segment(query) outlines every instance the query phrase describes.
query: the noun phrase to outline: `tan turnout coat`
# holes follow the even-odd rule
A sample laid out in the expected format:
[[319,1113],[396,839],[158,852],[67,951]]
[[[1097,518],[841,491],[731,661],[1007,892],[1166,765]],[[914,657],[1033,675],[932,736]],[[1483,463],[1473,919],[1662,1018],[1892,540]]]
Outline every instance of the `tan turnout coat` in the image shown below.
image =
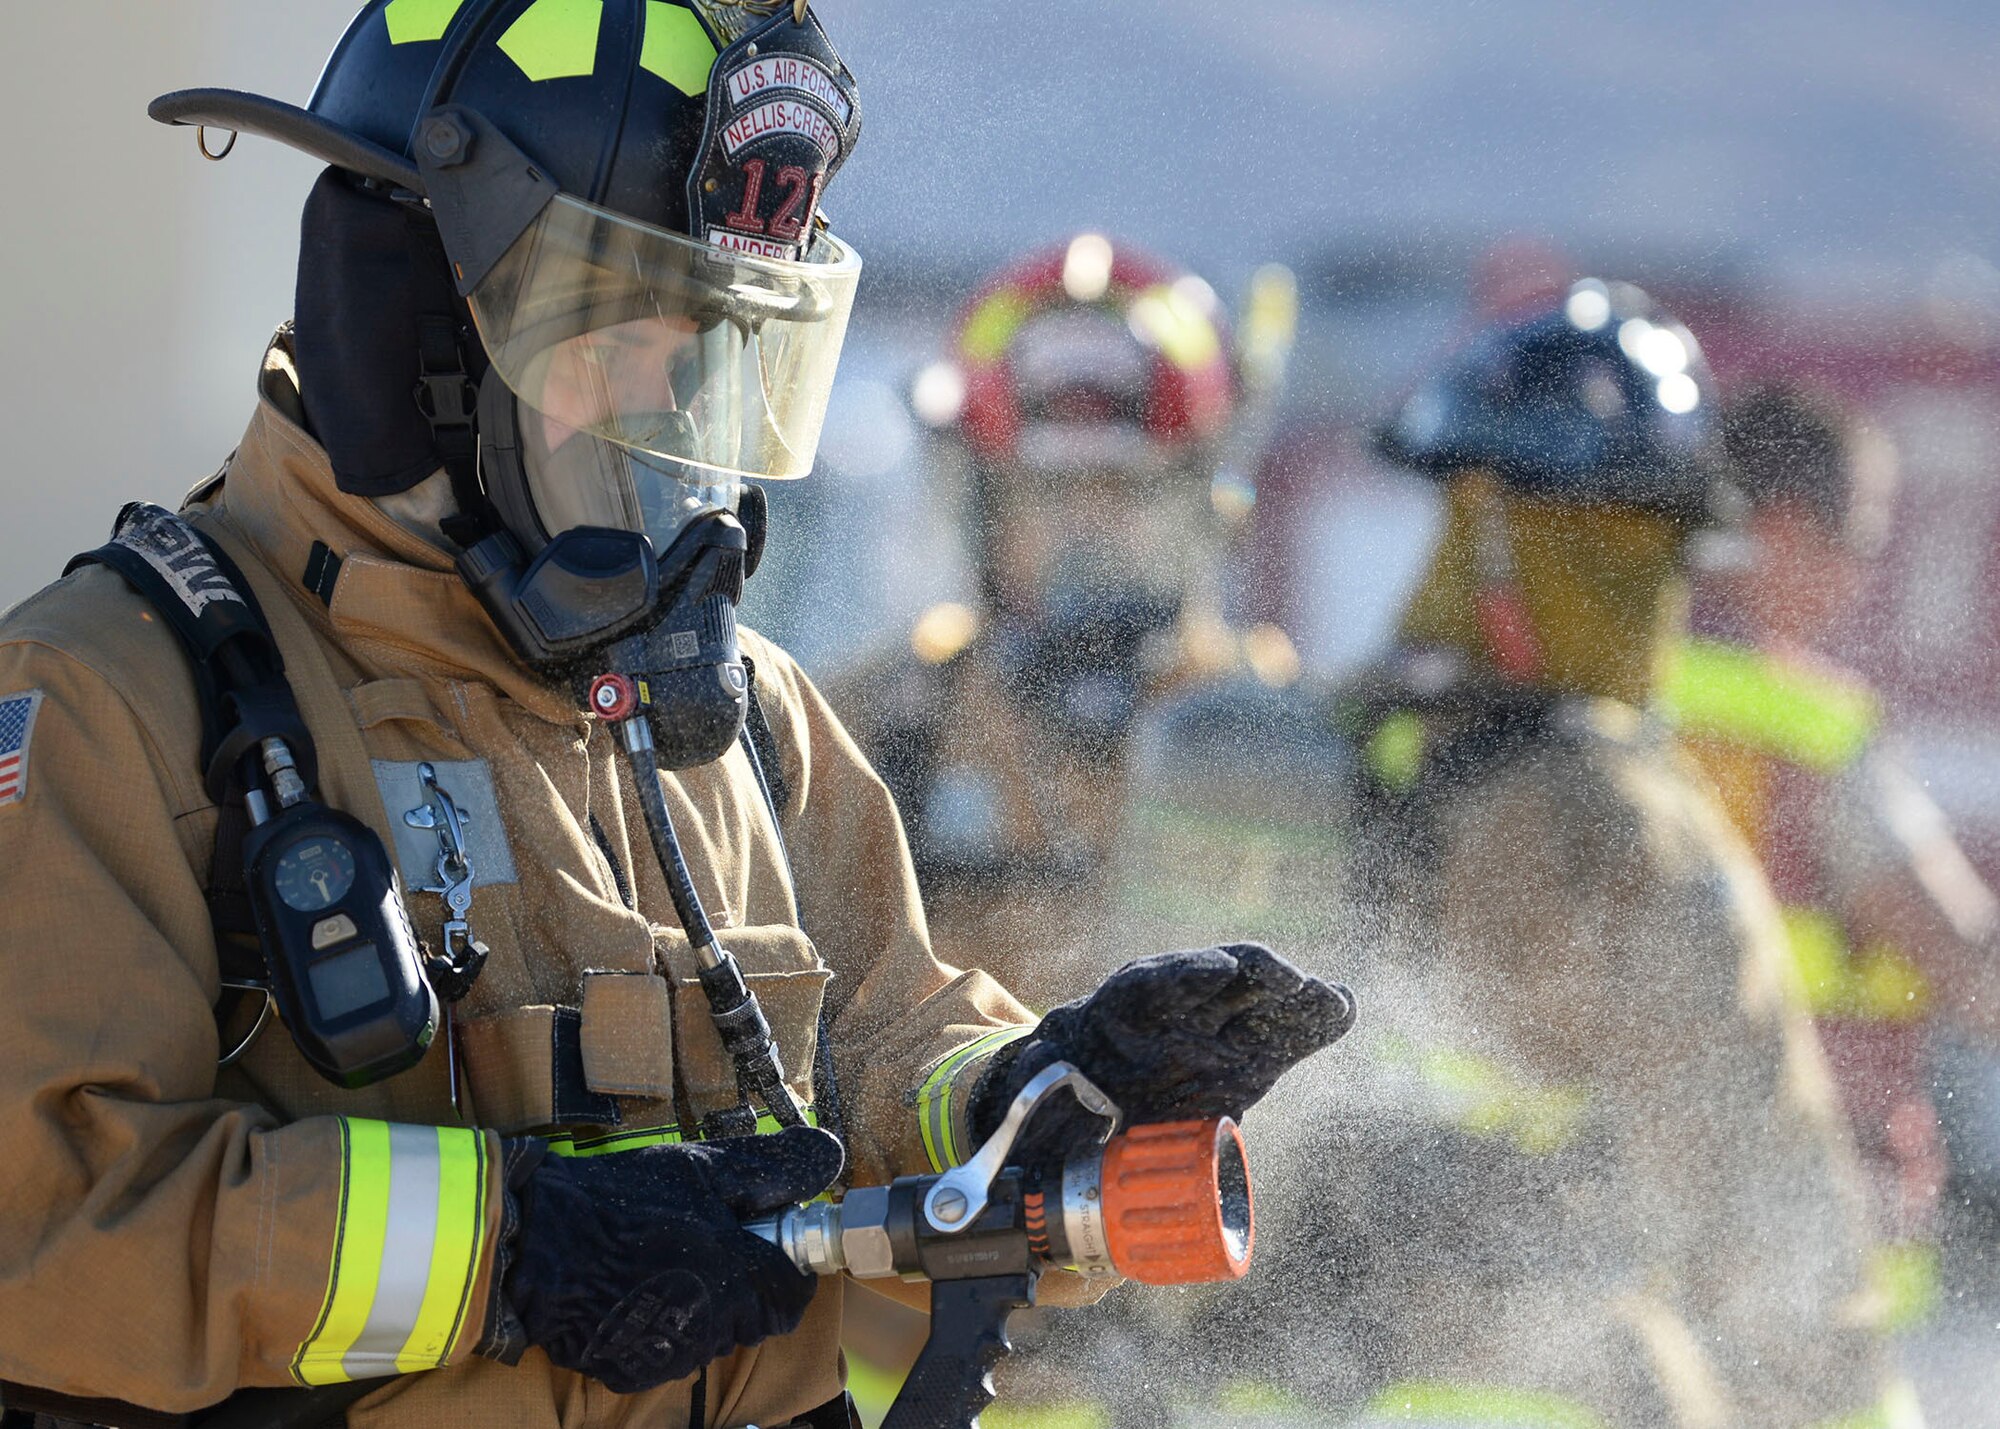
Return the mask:
[[[466,1096],[455,1114],[437,1048],[417,1068],[363,1091],[341,1091],[312,1072],[274,1022],[241,1062],[217,1075],[217,958],[203,892],[217,814],[201,780],[199,709],[185,656],[164,624],[107,568],[87,567],[30,599],[0,622],[0,699],[35,692],[19,796],[0,806],[0,1149],[0,1377],[60,1391],[187,1411],[236,1390],[416,1370],[352,1411],[352,1425],[685,1425],[690,1385],[622,1398],[529,1352],[516,1369],[474,1356],[489,1304],[501,1199],[495,1162],[502,1135],[554,1131],[580,1152],[595,1138],[671,1125],[676,1071],[697,1115],[736,1100],[615,739],[516,661],[443,554],[335,485],[326,457],[303,429],[282,343],[267,362],[262,403],[198,521],[242,565],[275,629],[320,755],[324,798],[374,826],[399,857],[408,891],[427,882],[424,846],[400,816],[423,802],[413,770],[423,760],[473,816],[474,925],[492,958],[457,1017]],[[850,1185],[928,1169],[937,1125],[951,1124],[962,1147],[964,1097],[980,1059],[956,1054],[1029,1016],[995,981],[934,959],[894,803],[811,683],[781,650],[745,632],[791,794],[783,818],[789,872],[742,751],[664,781],[700,894],[770,1014],[798,1091],[812,1095],[813,1039],[823,998],[847,1115]],[[710,1423],[778,1425],[838,1392],[842,1284],[826,1282],[798,1331],[710,1367]],[[589,1092],[615,1097],[620,1125],[561,1125],[552,1064],[564,1020],[579,1042]],[[342,559],[329,603],[302,580],[317,541]],[[436,943],[444,914],[438,895],[405,893],[418,935]]]

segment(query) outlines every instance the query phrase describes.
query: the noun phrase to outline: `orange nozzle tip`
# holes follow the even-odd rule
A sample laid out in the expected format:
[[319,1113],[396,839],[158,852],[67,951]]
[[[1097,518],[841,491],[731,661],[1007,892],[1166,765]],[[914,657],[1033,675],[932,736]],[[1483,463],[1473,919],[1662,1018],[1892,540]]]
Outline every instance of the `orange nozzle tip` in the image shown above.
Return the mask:
[[1243,1139],[1235,1121],[1225,1118],[1139,1126],[1112,1139],[1104,1150],[1102,1177],[1106,1240],[1114,1267],[1127,1278],[1157,1286],[1232,1281],[1247,1273],[1254,1244],[1254,1209]]

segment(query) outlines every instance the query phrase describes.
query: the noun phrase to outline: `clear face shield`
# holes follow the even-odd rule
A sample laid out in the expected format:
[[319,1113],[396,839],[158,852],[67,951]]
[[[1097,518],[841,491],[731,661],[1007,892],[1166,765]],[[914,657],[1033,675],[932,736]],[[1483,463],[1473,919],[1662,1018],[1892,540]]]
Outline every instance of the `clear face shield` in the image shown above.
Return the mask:
[[808,474],[814,459],[861,266],[853,250],[827,233],[817,234],[800,262],[751,257],[628,220],[557,195],[472,290],[467,299],[495,372],[519,401],[524,480],[539,520],[549,535],[584,525],[645,532],[660,551],[701,512],[734,509],[745,480],[791,480]]

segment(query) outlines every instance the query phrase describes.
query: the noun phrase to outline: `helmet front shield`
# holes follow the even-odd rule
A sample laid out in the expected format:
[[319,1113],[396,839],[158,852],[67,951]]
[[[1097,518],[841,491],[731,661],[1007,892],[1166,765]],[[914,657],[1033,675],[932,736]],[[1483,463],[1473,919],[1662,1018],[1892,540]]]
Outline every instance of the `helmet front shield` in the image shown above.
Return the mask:
[[716,474],[753,480],[804,477],[812,465],[862,266],[853,250],[824,230],[804,235],[800,259],[760,257],[637,222],[560,193],[505,137],[471,111],[455,108],[429,118],[417,148],[440,232],[494,370],[523,403],[542,417],[554,447],[570,434],[593,436],[639,453]]

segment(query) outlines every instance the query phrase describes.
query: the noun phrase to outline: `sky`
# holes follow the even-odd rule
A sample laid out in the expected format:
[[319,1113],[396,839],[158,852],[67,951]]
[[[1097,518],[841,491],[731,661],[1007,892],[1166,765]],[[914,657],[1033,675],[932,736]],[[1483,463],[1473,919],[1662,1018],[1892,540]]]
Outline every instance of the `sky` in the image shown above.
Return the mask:
[[[1542,233],[1586,252],[1630,253],[1693,271],[1726,270],[1786,300],[1873,305],[1928,294],[1950,307],[2000,311],[2000,85],[2000,10],[1979,0],[1578,3],[1574,0],[1233,0],[1014,0],[998,5],[917,5],[908,0],[824,0],[822,17],[862,81],[867,129],[853,163],[828,193],[827,209],[868,260],[850,354],[865,371],[909,332],[896,278],[964,282],[1017,249],[1092,226],[1148,244],[1205,271],[1225,294],[1273,257],[1302,269],[1310,308],[1337,276],[1395,263],[1450,268],[1501,234]],[[71,1],[13,15],[0,75],[0,121],[21,140],[11,159],[14,220],[0,228],[0,414],[11,456],[0,472],[0,605],[52,579],[68,552],[96,543],[124,499],[170,500],[214,468],[243,429],[260,344],[290,310],[298,209],[315,171],[309,160],[248,140],[221,166],[200,162],[190,137],[148,123],[145,102],[171,87],[233,84],[300,101],[353,8],[348,0]],[[957,291],[925,289],[924,306],[941,323]]]

